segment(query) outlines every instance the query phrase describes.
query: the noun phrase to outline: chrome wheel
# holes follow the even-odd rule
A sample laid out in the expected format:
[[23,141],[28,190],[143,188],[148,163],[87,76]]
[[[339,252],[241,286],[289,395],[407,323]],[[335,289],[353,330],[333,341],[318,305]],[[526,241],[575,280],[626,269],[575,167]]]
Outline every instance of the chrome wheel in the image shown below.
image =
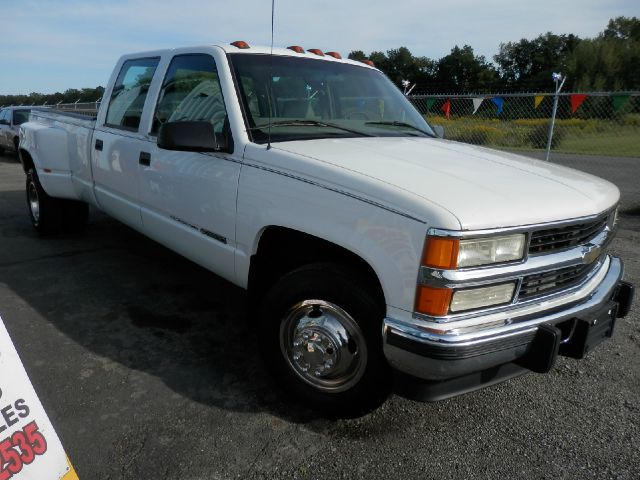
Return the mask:
[[36,186],[33,181],[30,181],[28,189],[28,201],[31,214],[36,224],[39,220],[40,216],[40,204],[37,190]]
[[338,392],[347,390],[356,384],[364,373],[367,361],[367,350],[364,336],[356,321],[346,312],[336,305],[322,300],[306,300],[297,304],[289,311],[280,327],[280,345],[282,353],[292,369],[302,380],[321,391],[330,392]]

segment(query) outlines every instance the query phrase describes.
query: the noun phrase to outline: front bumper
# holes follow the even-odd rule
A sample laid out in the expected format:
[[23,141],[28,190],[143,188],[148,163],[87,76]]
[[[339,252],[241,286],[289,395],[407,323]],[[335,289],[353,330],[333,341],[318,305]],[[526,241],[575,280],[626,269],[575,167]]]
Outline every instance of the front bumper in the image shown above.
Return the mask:
[[[453,329],[447,332],[435,331],[424,322],[416,319],[410,322],[385,318],[383,330],[384,352],[390,364],[398,370],[413,377],[430,381],[439,381],[464,377],[470,374],[498,369],[506,364],[515,364],[531,355],[535,339],[542,326],[565,326],[571,320],[582,320],[591,321],[604,310],[615,309],[608,313],[613,316],[625,316],[631,302],[632,288],[621,281],[623,273],[623,265],[620,259],[610,256],[603,265],[601,274],[596,277],[583,298],[565,298],[563,303],[546,302],[536,306],[538,311],[524,308],[512,310],[508,319],[501,326],[462,333]],[[561,341],[565,343],[571,340],[572,330],[563,329]],[[508,369],[507,377],[528,371],[520,368]]]

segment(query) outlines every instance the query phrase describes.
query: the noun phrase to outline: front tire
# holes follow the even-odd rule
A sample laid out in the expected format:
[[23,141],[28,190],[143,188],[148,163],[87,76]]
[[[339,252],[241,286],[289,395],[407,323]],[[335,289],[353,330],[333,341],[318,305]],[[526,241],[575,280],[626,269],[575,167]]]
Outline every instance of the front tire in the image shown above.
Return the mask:
[[266,295],[262,305],[260,318],[261,344],[266,361],[277,379],[288,392],[301,399],[304,404],[331,416],[344,417],[360,416],[379,406],[388,396],[391,385],[391,373],[382,350],[381,322],[384,316],[384,302],[374,297],[366,279],[356,271],[337,264],[317,263],[299,268],[282,277]]

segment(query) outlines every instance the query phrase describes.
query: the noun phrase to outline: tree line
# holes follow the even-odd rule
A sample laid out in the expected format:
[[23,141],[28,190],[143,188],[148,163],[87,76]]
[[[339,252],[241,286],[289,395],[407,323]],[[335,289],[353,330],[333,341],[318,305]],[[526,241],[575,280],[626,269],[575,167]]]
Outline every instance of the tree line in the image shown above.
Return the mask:
[[54,105],[60,103],[73,103],[79,100],[82,102],[92,102],[101,99],[104,92],[104,87],[100,86],[94,88],[68,89],[63,92],[58,92],[51,94],[31,93],[27,95],[0,95],[0,106],[13,105],[48,105]]
[[[482,55],[476,55],[471,45],[454,46],[449,54],[437,60],[421,56],[414,56],[405,46],[383,52],[375,51],[367,55],[362,51],[351,51],[349,58],[357,60],[371,60],[400,87],[404,79],[414,85],[413,93],[492,93],[496,92],[549,91],[552,87],[551,72],[561,72],[567,76],[564,91],[620,91],[640,89],[640,19],[636,17],[618,17],[610,20],[604,31],[594,38],[581,38],[572,34],[554,34],[549,32],[532,39],[522,39],[516,42],[501,43],[492,63]],[[101,86],[94,88],[72,89],[52,94],[0,95],[0,105],[35,105],[65,103],[97,101],[102,98],[105,89]]]
[[501,43],[497,54],[493,56],[493,62],[488,61],[483,55],[476,55],[471,45],[454,46],[449,54],[437,60],[413,55],[405,46],[385,52],[375,51],[368,55],[361,51],[352,51],[348,57],[355,60],[371,60],[400,87],[404,79],[415,85],[413,93],[456,93],[475,92],[480,93],[538,91],[548,91],[554,87],[551,78],[552,72],[562,72],[567,78],[563,91],[620,91],[640,89],[640,18],[617,17],[609,21],[607,27],[595,38],[581,38],[572,34],[554,34],[549,32],[532,39],[522,39],[516,42]]

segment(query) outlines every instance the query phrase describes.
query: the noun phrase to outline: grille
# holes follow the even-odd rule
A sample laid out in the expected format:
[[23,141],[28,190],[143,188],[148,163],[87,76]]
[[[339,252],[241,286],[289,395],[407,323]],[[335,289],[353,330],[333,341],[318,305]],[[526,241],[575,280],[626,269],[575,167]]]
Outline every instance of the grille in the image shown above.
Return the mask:
[[524,277],[519,294],[519,300],[527,300],[542,295],[550,294],[569,289],[580,284],[585,281],[596,268],[602,264],[598,261],[587,265],[582,265],[567,267],[550,271],[528,275]]
[[593,221],[565,226],[534,231],[531,235],[531,240],[529,248],[529,254],[546,253],[569,248],[582,244],[596,236],[605,229],[607,221],[607,216]]

